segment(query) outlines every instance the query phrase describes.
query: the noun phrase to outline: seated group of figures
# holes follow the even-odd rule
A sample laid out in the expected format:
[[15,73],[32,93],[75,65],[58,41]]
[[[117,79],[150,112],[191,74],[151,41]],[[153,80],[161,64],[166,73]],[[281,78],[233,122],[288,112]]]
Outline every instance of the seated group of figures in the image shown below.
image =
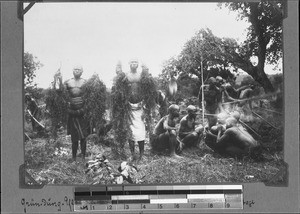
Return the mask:
[[246,155],[250,155],[257,154],[260,149],[260,145],[239,122],[240,116],[240,112],[235,111],[230,114],[221,114],[222,116],[217,119],[217,123],[211,127],[207,126],[203,127],[203,125],[196,123],[197,109],[194,105],[189,105],[186,110],[188,114],[186,115],[180,120],[179,124],[178,135],[176,131],[176,123],[180,116],[179,112],[180,110],[178,105],[172,104],[169,108],[169,114],[162,118],[155,127],[154,134],[155,138],[152,147],[159,151],[163,149],[169,149],[171,157],[172,156],[178,157],[176,153],[180,153],[182,149],[195,146],[195,147],[199,146],[200,141],[203,139],[207,146],[208,146],[216,152],[222,155],[227,155],[235,157],[242,157]]
[[[240,114],[236,112],[229,114],[227,118],[218,121],[216,114],[221,101],[220,93],[226,86],[229,91],[230,87],[223,82],[218,78],[211,78],[208,80],[209,86],[205,89],[205,109],[207,114],[208,126],[198,125],[196,120],[197,112],[197,107],[190,105],[186,109],[187,115],[183,116],[179,122],[180,114],[180,109],[178,105],[172,104],[168,106],[162,105],[163,107],[168,109],[168,114],[161,117],[154,129],[152,134],[149,133],[151,140],[150,144],[152,149],[158,151],[166,150],[174,157],[178,157],[183,148],[194,146],[198,146],[202,138],[208,147],[221,154],[227,154],[235,156],[244,155],[248,154],[259,147],[259,143],[240,125],[239,120]],[[89,134],[89,123],[84,118],[84,113],[83,86],[86,81],[81,78],[83,71],[82,66],[75,66],[73,69],[74,78],[68,80],[63,83],[60,71],[56,74],[60,82],[60,88],[62,87],[69,93],[68,111],[67,134],[71,135],[72,147],[72,159],[76,161],[78,146],[80,141],[82,159],[84,161],[86,154],[86,138]],[[137,69],[139,65],[137,60],[135,59],[130,61],[130,71],[124,75],[127,82],[129,82],[130,92],[129,102],[132,115],[130,128],[133,135],[128,140],[131,153],[135,158],[135,144],[137,141],[139,147],[140,159],[143,158],[146,133],[145,119],[143,117],[143,98],[140,94],[141,74]],[[117,75],[122,71],[117,70]],[[178,124],[179,123],[179,129],[177,130]]]

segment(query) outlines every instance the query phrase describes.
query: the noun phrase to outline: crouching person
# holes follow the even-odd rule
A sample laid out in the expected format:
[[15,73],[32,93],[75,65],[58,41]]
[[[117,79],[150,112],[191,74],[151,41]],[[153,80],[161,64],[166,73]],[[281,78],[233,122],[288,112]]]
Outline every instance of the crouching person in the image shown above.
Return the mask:
[[249,155],[253,157],[260,155],[261,147],[259,143],[242,127],[238,125],[238,121],[234,117],[230,117],[226,119],[225,128],[221,125],[217,126],[213,126],[210,130],[206,130],[206,136],[205,143],[212,149],[222,155],[227,155],[240,158]]
[[170,154],[170,156],[178,158],[181,157],[177,155],[176,152],[177,151],[181,150],[181,146],[182,146],[178,140],[177,142],[177,137],[176,126],[177,122],[179,119],[179,106],[174,104],[172,104],[168,109],[169,114],[161,118],[159,122],[156,125],[154,131],[154,135],[151,143],[152,149],[153,150],[157,152],[158,151],[169,150]]
[[200,126],[196,127],[196,114],[197,110],[195,106],[191,105],[190,104],[187,108],[187,112],[188,114],[182,118],[180,122],[179,133],[179,138],[183,144],[183,148],[191,147],[194,146],[198,146],[199,143],[204,129],[202,125],[198,125]]

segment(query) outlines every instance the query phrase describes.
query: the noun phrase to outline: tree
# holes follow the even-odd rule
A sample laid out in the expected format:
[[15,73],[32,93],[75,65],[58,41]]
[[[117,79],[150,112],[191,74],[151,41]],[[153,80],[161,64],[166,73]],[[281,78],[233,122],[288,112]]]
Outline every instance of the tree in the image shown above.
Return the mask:
[[26,52],[24,54],[24,71],[23,69],[24,75],[24,84],[25,90],[31,87],[31,88],[36,86],[33,81],[36,76],[35,71],[39,69],[39,68],[43,66],[37,58],[30,53]]
[[202,61],[204,81],[211,77],[222,76],[225,80],[229,77],[234,77],[232,72],[237,71],[237,67],[228,60],[229,56],[221,53],[221,48],[226,44],[235,47],[239,46],[235,40],[228,38],[219,38],[213,35],[212,31],[208,28],[199,30],[192,38],[185,43],[184,47],[179,56],[173,57],[166,61],[163,67],[163,70],[160,76],[161,78],[170,79],[170,76],[186,77],[188,76],[192,81],[194,77],[198,78],[199,83],[197,84],[200,88],[201,82],[201,63]]
[[[241,46],[236,49],[232,49],[232,47],[224,46],[224,50],[232,56],[228,59],[238,67],[246,72],[254,78],[254,80],[261,84],[266,92],[273,92],[274,88],[267,76],[264,69],[266,63],[275,64],[282,56],[282,21],[284,17],[283,12],[282,13],[284,5],[282,1],[262,1],[258,2],[235,2],[220,4],[220,8],[223,5],[233,11],[237,11],[239,13],[238,18],[239,20],[247,19],[250,24],[248,28],[248,32],[246,41]],[[258,61],[256,66],[249,59],[254,56],[256,56]]]

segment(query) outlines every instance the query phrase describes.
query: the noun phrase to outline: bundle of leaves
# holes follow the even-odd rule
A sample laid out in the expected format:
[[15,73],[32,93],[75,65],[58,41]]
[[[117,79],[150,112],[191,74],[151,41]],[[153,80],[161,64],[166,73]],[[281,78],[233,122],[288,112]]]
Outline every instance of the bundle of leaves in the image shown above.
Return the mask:
[[86,174],[93,179],[92,183],[93,185],[98,184],[103,184],[114,183],[115,173],[116,175],[116,170],[114,170],[113,165],[109,163],[109,162],[105,156],[103,155],[98,155],[94,158],[96,159],[91,160],[87,163],[86,164],[87,169],[85,170],[85,174]]
[[115,140],[112,146],[112,151],[117,157],[126,158],[125,152],[124,150],[124,146],[127,140],[131,138],[132,134],[130,127],[132,123],[132,116],[131,107],[129,101],[131,89],[128,79],[126,77],[125,73],[121,72],[116,76],[112,90],[111,97],[111,105],[112,103],[111,115]]
[[56,133],[60,126],[64,126],[65,127],[67,123],[67,112],[68,104],[67,106],[68,95],[67,91],[63,89],[58,89],[52,88],[47,91],[47,92],[45,100],[46,108],[48,110],[52,125],[52,133],[55,137],[57,135]]
[[146,126],[148,130],[148,133],[152,133],[152,128],[153,130],[152,123],[152,113],[154,112],[156,105],[156,100],[158,95],[157,88],[154,78],[149,74],[147,69],[143,69],[141,74],[140,87],[141,97],[142,95],[144,105],[145,107],[145,114]]
[[84,92],[83,97],[84,102],[85,100],[84,111],[84,117],[91,123],[92,127],[96,129],[97,133],[105,123],[105,119],[104,116],[106,108],[106,88],[105,84],[101,81],[98,75],[99,74],[95,74],[84,84],[83,88]]

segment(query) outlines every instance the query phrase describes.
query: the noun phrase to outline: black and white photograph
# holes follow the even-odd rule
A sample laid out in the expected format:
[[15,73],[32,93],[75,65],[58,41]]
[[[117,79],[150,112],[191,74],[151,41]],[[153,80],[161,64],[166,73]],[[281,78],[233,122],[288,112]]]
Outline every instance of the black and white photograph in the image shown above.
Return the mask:
[[222,2],[138,2],[81,2],[23,3],[27,9],[24,18],[23,84],[24,114],[24,163],[26,172],[31,178],[27,185],[98,185],[121,184],[215,184],[256,183],[261,182],[274,186],[286,185],[288,175],[276,176],[286,165],[284,158],[284,118],[283,21],[285,17],[285,5],[282,1]]

